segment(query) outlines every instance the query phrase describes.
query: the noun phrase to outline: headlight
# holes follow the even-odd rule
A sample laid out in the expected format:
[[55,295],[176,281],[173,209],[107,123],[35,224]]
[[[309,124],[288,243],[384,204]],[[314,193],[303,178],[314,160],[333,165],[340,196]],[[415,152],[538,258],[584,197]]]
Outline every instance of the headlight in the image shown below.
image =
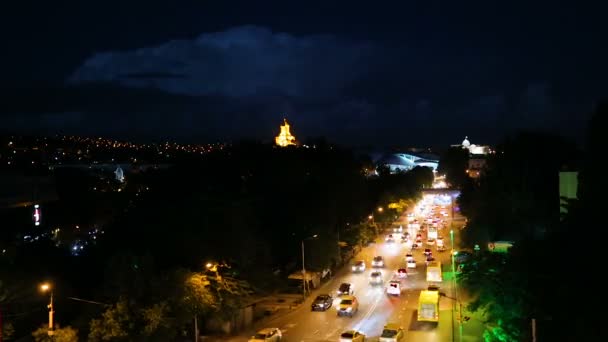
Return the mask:
[[350,312],[351,310],[352,312],[352,307],[348,307],[347,309],[346,307],[346,311]]
[[353,272],[354,271],[357,269],[354,265],[352,268]]

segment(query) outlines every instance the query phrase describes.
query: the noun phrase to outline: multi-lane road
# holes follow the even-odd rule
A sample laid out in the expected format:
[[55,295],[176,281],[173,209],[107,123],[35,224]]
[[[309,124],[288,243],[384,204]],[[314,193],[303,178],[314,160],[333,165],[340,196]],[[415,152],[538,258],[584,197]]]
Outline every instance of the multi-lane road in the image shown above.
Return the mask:
[[[366,261],[367,269],[362,273],[353,273],[348,264],[329,281],[314,291],[314,295],[309,298],[297,309],[264,323],[266,327],[275,327],[281,329],[284,341],[295,342],[339,341],[341,333],[352,328],[366,334],[368,340],[377,341],[385,324],[389,322],[399,323],[405,331],[405,341],[458,341],[458,326],[454,327],[453,312],[454,303],[451,282],[444,280],[440,291],[448,296],[440,299],[440,319],[438,324],[430,324],[417,321],[416,316],[420,291],[427,288],[425,258],[421,249],[413,251],[418,267],[414,270],[410,269],[401,297],[389,297],[386,293],[385,286],[397,269],[405,267],[405,255],[409,250],[408,246],[399,242],[399,237],[392,243],[384,242],[384,236],[380,236],[375,243],[363,249],[352,261],[362,260]],[[316,295],[326,293],[335,297],[339,285],[344,282],[354,284],[355,294],[360,303],[359,311],[352,317],[337,317],[336,305],[324,312],[311,312],[311,303]],[[386,262],[383,270],[385,285],[373,286],[369,284],[370,274],[372,270],[371,261],[376,256],[383,256]],[[431,247],[435,258],[441,262],[445,273],[450,270],[450,254],[449,227],[438,233],[444,236],[447,248],[445,252],[437,253],[435,246]],[[406,214],[395,224],[407,227]],[[230,339],[230,341],[246,341],[247,337],[244,333],[241,337]],[[468,335],[467,341],[482,340]],[[415,236],[416,231],[409,231]],[[337,298],[333,304],[339,303]]]

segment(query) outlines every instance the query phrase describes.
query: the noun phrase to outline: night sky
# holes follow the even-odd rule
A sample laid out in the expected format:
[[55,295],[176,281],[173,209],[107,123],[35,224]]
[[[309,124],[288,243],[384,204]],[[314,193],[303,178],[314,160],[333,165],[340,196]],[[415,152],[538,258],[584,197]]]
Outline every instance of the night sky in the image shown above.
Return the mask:
[[1,9],[2,51],[0,66],[3,94],[0,128],[1,132],[97,135],[139,140],[145,139],[199,142],[238,140],[242,138],[273,139],[284,116],[291,122],[297,138],[324,136],[336,143],[362,145],[397,145],[420,146],[460,143],[466,134],[473,143],[494,143],[516,130],[542,128],[580,140],[588,117],[595,104],[606,95],[608,51],[605,24],[607,6],[576,1],[496,1],[240,1],[100,1],[28,1]]

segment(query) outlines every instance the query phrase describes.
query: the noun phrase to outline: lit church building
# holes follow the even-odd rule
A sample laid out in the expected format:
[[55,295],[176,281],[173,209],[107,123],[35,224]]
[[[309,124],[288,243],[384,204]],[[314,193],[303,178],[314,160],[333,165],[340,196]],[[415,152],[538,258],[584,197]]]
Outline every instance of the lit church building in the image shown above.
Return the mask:
[[296,145],[297,143],[295,136],[292,135],[290,131],[290,126],[287,122],[285,118],[284,120],[284,124],[280,126],[280,131],[279,135],[275,137],[275,144],[281,147],[286,147],[292,145]]

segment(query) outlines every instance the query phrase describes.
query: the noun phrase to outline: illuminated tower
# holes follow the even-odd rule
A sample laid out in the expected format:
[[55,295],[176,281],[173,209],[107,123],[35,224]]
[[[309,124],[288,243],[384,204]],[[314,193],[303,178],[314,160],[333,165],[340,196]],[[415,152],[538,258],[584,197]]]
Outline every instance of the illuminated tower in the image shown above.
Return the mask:
[[296,145],[296,139],[290,132],[290,126],[287,122],[285,118],[284,120],[284,124],[280,126],[280,131],[279,135],[275,138],[275,142],[278,146],[285,147],[291,145]]

